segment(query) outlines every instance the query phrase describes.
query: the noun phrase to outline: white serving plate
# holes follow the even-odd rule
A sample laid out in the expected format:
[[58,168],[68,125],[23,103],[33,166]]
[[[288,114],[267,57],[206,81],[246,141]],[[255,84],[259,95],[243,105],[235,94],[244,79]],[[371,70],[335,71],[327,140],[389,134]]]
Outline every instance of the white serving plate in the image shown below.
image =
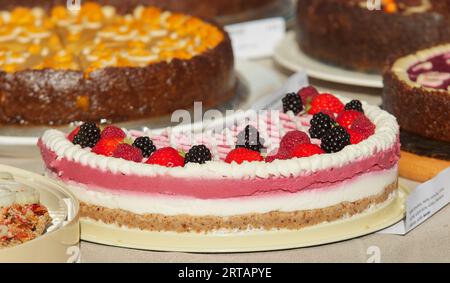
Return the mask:
[[295,32],[292,31],[287,33],[286,37],[278,44],[275,50],[274,58],[277,63],[289,70],[297,72],[303,70],[311,77],[331,82],[357,86],[376,88],[383,88],[383,83],[382,76],[377,74],[371,74],[353,71],[342,68],[319,61],[310,57],[299,48],[296,39]]
[[0,172],[5,172],[11,174],[17,182],[36,189],[40,195],[40,202],[48,208],[50,214],[53,219],[52,224],[44,235],[23,244],[9,248],[0,249],[0,263],[9,262],[57,262],[61,263],[70,262],[76,262],[80,257],[79,246],[80,231],[79,222],[79,203],[69,191],[55,182],[46,177],[20,169],[3,165],[0,165]]
[[[236,69],[240,83],[238,94],[230,101],[218,107],[221,112],[228,109],[235,109],[248,110],[257,101],[273,93],[283,85],[283,81],[281,76],[271,69],[252,62],[241,60],[236,61]],[[38,139],[48,127],[30,128],[24,128],[16,127],[14,128],[0,127],[0,156],[17,157],[25,157],[38,156],[39,152],[36,144]],[[134,129],[141,130],[145,127],[155,130],[174,125],[170,123],[170,116],[155,119],[138,121],[132,122],[118,123],[118,125],[129,129]],[[62,130],[68,131],[73,127],[65,126]],[[200,127],[195,122],[193,128]]]

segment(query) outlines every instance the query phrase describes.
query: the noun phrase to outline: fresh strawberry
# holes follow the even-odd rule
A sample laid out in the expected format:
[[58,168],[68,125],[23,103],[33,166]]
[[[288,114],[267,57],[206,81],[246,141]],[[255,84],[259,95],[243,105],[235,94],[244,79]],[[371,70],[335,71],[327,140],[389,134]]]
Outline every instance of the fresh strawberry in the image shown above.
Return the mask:
[[113,154],[123,139],[113,138],[102,138],[94,147],[91,152],[98,154],[106,156],[113,156]]
[[237,148],[228,153],[225,162],[229,163],[236,162],[237,164],[241,164],[246,161],[249,162],[259,161],[263,161],[264,159],[260,153],[256,151],[251,150],[244,148]]
[[360,115],[354,122],[351,126],[350,129],[359,133],[363,134],[366,138],[374,134],[376,126],[364,115]]
[[292,150],[291,155],[293,157],[307,157],[319,154],[323,154],[326,152],[317,145],[313,144],[301,144],[299,145],[298,145]]
[[347,131],[350,136],[350,140],[351,144],[357,144],[361,142],[367,138],[366,136],[362,134],[352,130],[347,130]]
[[313,99],[311,103],[311,107],[308,112],[309,114],[313,115],[323,111],[328,110],[331,112],[335,113],[339,113],[344,110],[344,105],[339,99],[332,95],[327,93],[325,93],[317,96]]
[[113,153],[113,157],[117,158],[121,158],[129,161],[140,162],[142,161],[143,157],[141,152],[139,149],[132,146],[128,144],[119,144]]
[[111,125],[103,129],[103,130],[101,133],[101,138],[118,138],[123,140],[126,136],[125,132],[121,129],[115,126]]
[[312,100],[317,96],[320,94],[319,93],[316,88],[313,87],[313,86],[309,86],[299,90],[298,94],[301,98],[304,106],[306,106],[306,107],[311,104]]
[[184,159],[177,150],[171,147],[165,147],[167,148],[162,148],[154,152],[147,161],[146,163],[149,164],[158,165],[168,167],[183,167],[185,163]]
[[80,126],[76,127],[68,136],[68,138],[72,143],[75,137],[78,133],[80,130]]
[[341,112],[338,116],[336,120],[337,123],[341,126],[347,130],[351,128],[351,127],[357,118],[364,115],[364,114],[358,111],[354,110],[348,110]]
[[283,137],[280,143],[280,149],[289,153],[296,145],[301,144],[310,143],[310,140],[307,134],[303,132],[299,131],[290,131]]
[[270,163],[274,161],[275,160],[286,160],[291,158],[290,152],[287,151],[280,148],[276,154],[272,154],[268,156],[265,158],[265,162]]

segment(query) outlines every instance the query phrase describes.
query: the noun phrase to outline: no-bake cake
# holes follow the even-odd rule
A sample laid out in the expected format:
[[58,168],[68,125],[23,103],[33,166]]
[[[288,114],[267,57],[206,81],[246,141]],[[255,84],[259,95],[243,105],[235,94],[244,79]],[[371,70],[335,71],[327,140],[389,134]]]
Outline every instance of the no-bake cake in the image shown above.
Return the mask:
[[[84,2],[95,2],[104,5],[110,5],[115,7],[120,13],[130,13],[136,7],[140,5],[151,6],[156,6],[164,9],[186,13],[208,18],[242,13],[245,12],[263,7],[269,7],[279,0],[129,0],[125,1],[121,0],[93,0]],[[51,0],[47,1],[25,0],[3,0],[0,4],[0,9],[6,10],[14,8],[18,6],[31,7],[35,7],[39,6],[49,9],[54,6],[59,5],[64,5],[68,2],[65,0]]]
[[223,130],[196,134],[168,129],[162,133],[129,131],[112,126],[99,126],[93,123],[85,123],[68,135],[56,130],[48,130],[38,142],[48,175],[66,185],[81,201],[82,218],[100,221],[108,224],[153,231],[200,232],[250,230],[295,229],[341,219],[379,208],[395,199],[397,191],[397,164],[399,157],[399,130],[395,117],[377,108],[356,100],[352,101],[325,93],[319,94],[312,86],[295,93],[287,94],[283,99],[283,111],[262,112],[248,122],[242,121]]
[[297,36],[299,45],[302,51],[314,58],[346,68],[367,72],[381,73],[386,62],[391,57],[396,57],[405,55],[417,50],[445,42],[450,40],[450,1],[446,0],[381,0],[381,7],[369,7],[367,0],[298,0]]
[[39,203],[39,193],[35,190],[10,180],[0,180],[0,249],[15,246],[27,242],[36,238],[43,234],[51,223],[51,218],[46,207]]
[[450,44],[444,44],[416,52],[412,54],[394,60],[384,74],[384,85],[383,104],[385,108],[396,116],[403,132],[403,148],[405,160],[402,164],[405,169],[404,175],[415,175],[410,177],[423,181],[432,177],[444,169],[450,166]]
[[76,121],[97,121],[105,119],[115,122],[145,118],[168,114],[175,110],[190,107],[194,101],[201,101],[206,105],[215,105],[227,100],[234,94],[236,85],[233,55],[230,40],[226,32],[218,26],[195,17],[161,10],[154,7],[137,7],[129,14],[119,14],[113,6],[102,6],[92,3],[85,3],[79,11],[72,12],[64,6],[55,6],[48,13],[42,8],[18,8],[0,13],[0,125],[61,125]]

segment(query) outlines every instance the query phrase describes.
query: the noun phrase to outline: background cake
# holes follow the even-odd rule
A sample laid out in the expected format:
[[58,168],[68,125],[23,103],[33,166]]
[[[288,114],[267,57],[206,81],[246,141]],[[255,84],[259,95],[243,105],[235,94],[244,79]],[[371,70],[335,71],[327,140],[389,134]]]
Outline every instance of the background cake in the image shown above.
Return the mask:
[[392,63],[384,74],[384,89],[383,104],[386,109],[397,117],[403,132],[402,136],[403,154],[401,165],[401,174],[412,179],[423,181],[431,178],[441,171],[450,166],[450,44],[445,44],[416,52],[407,56],[399,58]]
[[87,3],[78,12],[72,13],[63,6],[55,6],[48,12],[41,8],[28,9],[20,8],[2,12],[0,20],[0,125],[62,125],[74,121],[107,119],[115,122],[140,119],[168,114],[175,110],[192,107],[194,101],[201,101],[207,106],[213,106],[225,101],[235,94],[236,80],[233,55],[230,40],[226,32],[218,26],[187,15],[162,11],[153,7],[136,7],[130,15],[118,14],[114,7]]
[[251,120],[250,125],[242,122],[223,131],[192,135],[186,132],[173,132],[169,129],[161,134],[124,131],[114,126],[99,128],[94,123],[85,123],[68,135],[56,130],[48,130],[38,142],[48,175],[66,185],[82,202],[81,211],[82,217],[110,224],[153,231],[206,232],[221,230],[232,231],[254,229],[295,229],[341,219],[378,208],[389,203],[397,196],[397,164],[399,156],[398,126],[394,117],[374,106],[337,98],[330,94],[320,94],[310,87],[283,97],[283,113],[265,112]]
[[405,55],[419,49],[426,48],[450,40],[450,2],[438,0],[382,0],[381,10],[368,10],[367,0],[298,0],[297,35],[299,46],[305,53],[314,58],[343,67],[360,71],[381,73],[385,63],[390,56],[395,57]]
[[[121,0],[93,0],[82,2],[95,2],[104,5],[110,5],[116,7],[121,13],[128,13],[132,12],[134,8],[140,5],[155,6],[165,9],[186,13],[208,18],[227,15],[236,14],[263,7],[276,3],[279,0],[129,0],[125,1]],[[31,7],[41,6],[48,8],[58,5],[65,5],[67,1],[65,0],[51,0],[47,1],[27,0],[5,0],[0,2],[0,9],[11,9],[18,6]]]

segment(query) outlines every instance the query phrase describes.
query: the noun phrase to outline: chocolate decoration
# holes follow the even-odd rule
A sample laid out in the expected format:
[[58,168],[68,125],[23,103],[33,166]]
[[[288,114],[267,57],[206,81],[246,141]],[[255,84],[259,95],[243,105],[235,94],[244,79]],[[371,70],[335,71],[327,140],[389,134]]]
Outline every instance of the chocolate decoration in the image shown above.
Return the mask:
[[438,159],[450,161],[450,142],[445,142],[427,139],[417,135],[415,135],[406,131],[401,131],[400,137],[402,146],[402,150],[418,155]]

